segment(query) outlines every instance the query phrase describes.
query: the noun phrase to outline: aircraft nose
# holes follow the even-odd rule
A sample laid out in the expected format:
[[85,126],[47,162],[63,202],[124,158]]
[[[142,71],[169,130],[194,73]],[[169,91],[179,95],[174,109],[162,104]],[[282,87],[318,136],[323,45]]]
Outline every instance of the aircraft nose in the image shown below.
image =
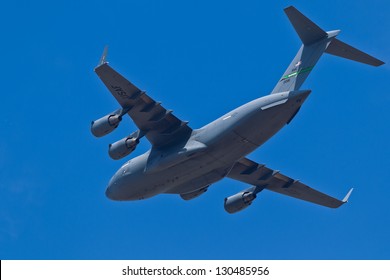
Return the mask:
[[114,176],[109,182],[105,192],[106,197],[112,200],[117,200],[115,199],[116,193],[115,188],[117,183]]
[[110,186],[107,186],[105,193],[106,197],[110,199],[112,199],[111,196],[112,192]]

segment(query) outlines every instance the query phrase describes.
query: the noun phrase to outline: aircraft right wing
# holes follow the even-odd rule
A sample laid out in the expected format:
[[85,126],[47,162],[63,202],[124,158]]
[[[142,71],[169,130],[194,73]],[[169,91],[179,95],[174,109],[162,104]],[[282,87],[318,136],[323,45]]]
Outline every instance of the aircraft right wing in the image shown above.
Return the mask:
[[350,190],[343,200],[339,200],[335,198],[311,188],[304,184],[287,176],[282,174],[278,171],[273,170],[246,158],[243,158],[235,164],[227,176],[228,177],[257,187],[258,191],[265,189],[282,194],[331,208],[337,208],[346,203],[353,189]]

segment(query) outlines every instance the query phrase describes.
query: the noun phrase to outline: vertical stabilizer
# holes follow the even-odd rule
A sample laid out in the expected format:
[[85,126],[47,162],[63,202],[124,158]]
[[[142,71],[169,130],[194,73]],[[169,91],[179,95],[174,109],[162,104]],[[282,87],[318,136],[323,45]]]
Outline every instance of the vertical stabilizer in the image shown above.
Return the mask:
[[309,75],[311,71],[321,56],[325,51],[331,41],[340,31],[326,32],[292,6],[290,6],[284,10],[294,28],[295,29],[303,44],[285,72],[271,93],[286,91],[298,90]]
[[295,7],[291,6],[284,9],[285,12],[301,40],[304,45],[309,45],[327,37],[327,33],[313,22],[301,13],[295,8]]
[[295,7],[291,6],[284,10],[294,28],[295,29],[303,44],[283,75],[273,90],[272,93],[287,91],[299,90],[301,86],[308,76],[324,52],[334,55],[374,66],[378,66],[383,64],[383,62],[335,38],[340,32],[340,30],[330,31],[326,32],[296,9]]

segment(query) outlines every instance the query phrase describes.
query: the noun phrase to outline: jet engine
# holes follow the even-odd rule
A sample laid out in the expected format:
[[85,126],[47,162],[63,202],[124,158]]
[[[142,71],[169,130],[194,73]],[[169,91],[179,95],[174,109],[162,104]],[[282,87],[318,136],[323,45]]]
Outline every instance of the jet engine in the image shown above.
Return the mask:
[[122,139],[114,143],[109,145],[109,154],[112,159],[117,160],[122,158],[128,155],[133,151],[134,151],[136,147],[139,142],[139,138],[135,137],[133,137],[134,133],[133,134]]
[[107,115],[95,121],[92,121],[91,126],[91,131],[93,135],[97,137],[101,137],[111,132],[116,128],[117,128],[119,124],[122,119],[121,110],[119,109],[110,114]]
[[256,194],[252,191],[242,191],[240,192],[227,198],[225,198],[224,205],[225,210],[229,213],[232,214],[242,210],[248,207],[256,197]]

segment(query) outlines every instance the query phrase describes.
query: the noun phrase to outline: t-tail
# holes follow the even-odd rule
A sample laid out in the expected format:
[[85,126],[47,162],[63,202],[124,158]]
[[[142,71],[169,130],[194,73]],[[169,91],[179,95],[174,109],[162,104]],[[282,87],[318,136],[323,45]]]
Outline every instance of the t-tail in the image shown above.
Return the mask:
[[286,91],[299,90],[299,89],[310,73],[321,56],[324,52],[330,54],[374,66],[379,66],[385,63],[335,38],[340,32],[340,30],[329,31],[327,32],[322,29],[301,13],[294,7],[291,6],[284,10],[289,19],[299,36],[303,44],[295,57],[271,93],[276,93]]

